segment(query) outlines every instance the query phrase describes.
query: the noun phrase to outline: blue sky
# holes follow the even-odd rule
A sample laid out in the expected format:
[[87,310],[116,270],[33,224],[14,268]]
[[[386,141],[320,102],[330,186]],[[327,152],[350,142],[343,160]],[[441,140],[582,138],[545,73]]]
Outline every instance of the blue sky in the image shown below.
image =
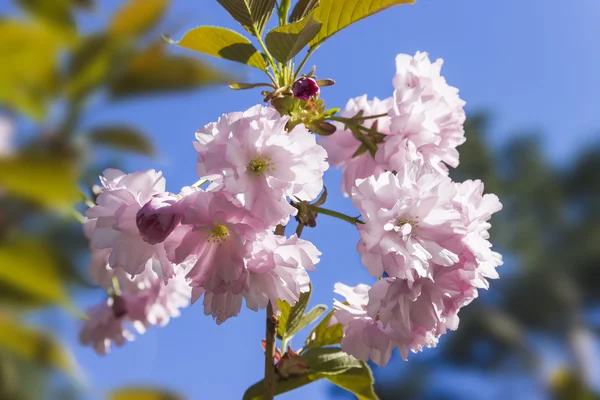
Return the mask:
[[[308,64],[316,64],[318,77],[336,79],[337,85],[322,90],[322,96],[330,107],[343,107],[348,99],[365,93],[382,98],[391,96],[395,54],[427,50],[433,58],[445,59],[443,72],[450,84],[458,87],[468,104],[467,112],[490,110],[493,118],[490,140],[500,146],[514,135],[533,131],[541,133],[543,147],[556,163],[564,163],[586,145],[597,142],[600,128],[600,77],[600,49],[597,43],[600,33],[600,2],[593,0],[566,2],[555,0],[510,0],[498,1],[466,0],[421,0],[415,5],[394,8],[348,28],[325,43]],[[99,357],[90,349],[81,347],[76,343],[77,325],[67,317],[47,322],[57,329],[69,344],[85,374],[86,384],[95,398],[120,385],[150,383],[171,388],[193,399],[239,399],[246,388],[261,377],[263,369],[260,341],[264,334],[264,314],[245,310],[239,316],[218,327],[197,305],[188,309],[167,327],[154,329],[106,357]],[[225,87],[187,94],[99,107],[86,122],[89,126],[106,122],[132,122],[151,135],[161,153],[156,160],[137,158],[128,163],[131,169],[154,168],[163,170],[171,192],[195,181],[195,152],[191,144],[195,130],[226,112],[245,110],[262,100],[258,91],[234,92]],[[322,260],[312,277],[314,288],[313,303],[332,304],[334,282],[341,281],[351,285],[372,280],[361,265],[355,247],[358,237],[349,224],[322,216],[317,230],[305,230],[307,239],[312,240],[323,253]],[[181,26],[176,37],[195,25],[222,25],[244,32],[214,0],[175,0],[164,31],[173,32],[172,26]],[[340,182],[339,171],[329,171],[324,181],[330,190],[328,207],[355,214],[349,201],[336,192]],[[328,383],[320,382],[280,397],[284,399],[324,399],[329,397]],[[248,81],[261,81],[263,76],[238,65],[216,62]],[[101,0],[98,7],[100,19],[106,18],[121,1]],[[101,293],[80,299],[82,305],[99,301]],[[92,29],[97,23],[86,17],[85,28]]]

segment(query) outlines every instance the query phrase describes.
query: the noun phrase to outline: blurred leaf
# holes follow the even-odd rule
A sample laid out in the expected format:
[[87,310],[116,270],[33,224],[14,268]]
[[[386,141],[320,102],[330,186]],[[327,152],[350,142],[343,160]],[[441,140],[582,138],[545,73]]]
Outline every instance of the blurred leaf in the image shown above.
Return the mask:
[[248,39],[234,31],[220,27],[203,26],[191,30],[186,33],[181,40],[177,42],[169,40],[169,42],[178,46],[216,57],[238,62],[264,70],[266,70],[266,65],[263,57]]
[[110,400],[183,400],[183,397],[163,389],[143,387],[134,387],[130,388],[125,388],[119,389],[111,393],[108,398]]
[[326,377],[327,379],[336,385],[356,395],[358,400],[377,400],[378,398],[373,388],[374,380],[370,367],[364,362],[360,361],[361,366],[359,367],[349,369],[343,373]]
[[334,311],[329,312],[323,319],[313,330],[306,339],[306,347],[318,347],[339,344],[343,336],[343,326],[339,323],[329,326],[331,318],[333,317]]
[[39,238],[29,237],[21,237],[8,241],[3,241],[0,247],[0,283],[14,287],[18,291],[31,297],[32,301],[42,301],[48,304],[57,304],[71,308],[71,303],[61,277],[60,266],[54,250]]
[[256,36],[262,35],[264,28],[271,16],[275,6],[276,0],[217,0],[229,13],[230,15],[252,34]]
[[152,29],[162,16],[166,10],[169,4],[169,0],[129,0],[122,8],[117,11],[112,20],[108,29],[109,34],[116,36],[137,36],[142,35]]
[[76,180],[78,174],[76,165],[71,161],[63,156],[50,154],[40,154],[31,152],[0,159],[0,187],[17,196],[24,197],[37,203],[49,206],[63,206],[72,204],[80,198]]
[[292,23],[300,20],[308,15],[313,9],[319,5],[319,0],[299,0],[292,11],[289,18],[289,22]]
[[253,83],[255,84],[250,83],[246,83],[234,82],[236,83],[231,83],[230,82],[229,87],[234,90],[244,90],[251,89],[259,87],[271,87],[271,85],[267,83]]
[[0,308],[9,309],[19,311],[23,311],[28,309],[39,308],[47,306],[47,301],[37,296],[30,293],[29,291],[20,289],[12,284],[5,282],[0,277]]
[[190,90],[205,86],[229,81],[230,77],[216,70],[199,60],[190,57],[166,55],[166,43],[160,42],[151,46],[131,59],[123,72],[111,82],[109,90],[112,96],[119,98],[127,96],[133,96],[183,90]]
[[71,0],[72,4],[82,9],[88,10],[92,10],[95,6],[95,0]]
[[22,322],[5,315],[0,316],[0,347],[38,365],[56,369],[74,376],[77,372],[73,358],[66,348],[50,335],[44,332],[22,324]]
[[322,26],[320,22],[311,19],[307,21],[301,21],[291,24],[279,27],[268,32],[265,39],[268,50],[278,61],[284,63],[291,59],[303,49],[319,32]]
[[65,89],[68,96],[72,99],[80,99],[86,94],[99,86],[107,80],[110,72],[113,67],[113,59],[115,55],[115,49],[112,41],[107,36],[101,35],[91,35],[83,38],[79,44],[70,55],[67,66],[66,87]]
[[75,21],[71,12],[71,0],[56,0],[52,1],[42,0],[15,0],[19,5],[30,13],[35,17],[55,28],[66,33],[73,34],[76,28]]
[[564,370],[560,370],[551,377],[550,387],[551,385],[551,400],[600,400],[600,395],[596,394],[591,388],[588,388],[583,378],[574,371]]
[[102,126],[92,129],[88,137],[91,143],[98,145],[120,150],[132,152],[147,155],[154,155],[154,147],[144,134],[133,128],[124,125],[122,126]]
[[42,119],[45,115],[47,101],[56,89],[56,81],[59,54],[61,49],[65,44],[56,32],[43,25],[36,25],[20,21],[0,19],[0,60],[0,103],[13,108],[22,113],[37,120]]
[[309,14],[315,19],[322,22],[323,26],[318,34],[310,43],[311,47],[315,47],[319,45],[327,39],[348,26],[354,23],[377,13],[393,6],[404,4],[414,3],[414,0],[320,0],[320,5]]

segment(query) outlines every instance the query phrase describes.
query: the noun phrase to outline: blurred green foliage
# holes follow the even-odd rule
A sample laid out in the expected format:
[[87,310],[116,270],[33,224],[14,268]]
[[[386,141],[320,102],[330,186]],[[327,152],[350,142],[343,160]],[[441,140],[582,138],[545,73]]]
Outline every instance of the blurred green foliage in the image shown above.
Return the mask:
[[[90,287],[79,268],[87,247],[79,222],[83,216],[72,208],[94,193],[78,183],[95,180],[103,166],[88,156],[100,148],[117,151],[112,162],[117,162],[124,152],[153,156],[155,148],[146,134],[127,122],[84,128],[81,122],[99,101],[106,102],[192,89],[228,82],[230,77],[196,58],[170,54],[158,28],[169,6],[169,0],[126,0],[102,29],[92,32],[81,30],[77,20],[84,14],[93,18],[94,0],[13,0],[23,12],[22,16],[0,15],[0,117],[12,119],[19,142],[18,148],[0,152],[0,399],[21,400],[48,398],[74,398],[77,394],[67,387],[65,392],[52,394],[51,376],[62,374],[75,388],[79,374],[68,351],[50,334],[29,326],[25,321],[30,314],[36,315],[50,307],[59,306],[79,318],[81,314],[70,301],[70,293],[78,287]],[[149,389],[122,390],[109,396],[114,399],[174,399],[178,396]],[[23,126],[34,126],[33,134],[18,132]]]
[[459,330],[441,341],[441,355],[423,361],[413,358],[407,375],[394,384],[379,386],[380,397],[385,400],[422,399],[429,383],[428,375],[440,364],[487,371],[491,380],[495,374],[517,369],[535,379],[540,379],[546,361],[543,347],[533,343],[543,337],[558,343],[571,362],[543,381],[554,399],[584,400],[600,398],[589,388],[591,371],[587,369],[591,358],[599,356],[589,345],[598,339],[599,328],[587,315],[600,301],[600,248],[598,244],[600,229],[600,147],[589,147],[566,168],[557,168],[543,152],[536,135],[521,135],[499,151],[492,151],[485,137],[488,118],[483,114],[469,120],[466,127],[467,142],[460,147],[461,165],[450,173],[455,180],[482,179],[488,192],[497,194],[505,207],[493,217],[491,234],[495,248],[505,256],[505,265],[499,269],[501,280],[491,282],[490,292],[460,312],[461,321]]

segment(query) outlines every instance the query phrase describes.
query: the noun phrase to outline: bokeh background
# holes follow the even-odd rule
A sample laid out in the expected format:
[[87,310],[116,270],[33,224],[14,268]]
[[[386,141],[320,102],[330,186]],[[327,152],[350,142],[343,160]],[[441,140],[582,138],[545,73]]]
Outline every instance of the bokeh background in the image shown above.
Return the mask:
[[[219,327],[195,305],[164,328],[155,328],[104,358],[78,344],[79,311],[101,300],[104,294],[90,285],[86,276],[87,248],[77,217],[63,205],[82,199],[72,183],[79,173],[81,187],[90,187],[107,165],[130,171],[148,168],[162,169],[171,192],[196,181],[193,131],[226,112],[244,110],[262,100],[259,91],[234,92],[222,83],[233,79],[250,82],[263,80],[258,72],[166,45],[161,34],[178,38],[190,27],[209,24],[242,30],[214,0],[172,0],[165,9],[158,0],[0,0],[0,186],[5,187],[0,194],[0,399],[101,399],[119,387],[137,385],[161,388],[191,399],[239,399],[247,387],[262,377],[264,315],[247,310]],[[327,42],[311,59],[320,78],[335,78],[336,85],[321,91],[329,107],[343,107],[349,98],[365,94],[382,98],[391,96],[396,54],[423,51],[445,60],[443,74],[468,103],[467,143],[461,147],[461,166],[452,173],[454,179],[481,178],[489,191],[499,195],[505,207],[493,220],[492,241],[506,259],[498,281],[462,312],[460,330],[443,338],[439,347],[412,355],[407,363],[397,357],[384,369],[374,369],[381,399],[562,399],[600,399],[600,81],[599,0],[458,1],[422,0],[415,5],[395,7],[348,28]],[[332,304],[334,282],[373,283],[354,250],[358,235],[347,223],[321,216],[317,228],[304,231],[324,254],[313,277],[313,303]],[[350,398],[323,380],[280,397],[286,399]],[[349,200],[339,195],[340,172],[327,172],[328,207],[351,214],[355,213]]]

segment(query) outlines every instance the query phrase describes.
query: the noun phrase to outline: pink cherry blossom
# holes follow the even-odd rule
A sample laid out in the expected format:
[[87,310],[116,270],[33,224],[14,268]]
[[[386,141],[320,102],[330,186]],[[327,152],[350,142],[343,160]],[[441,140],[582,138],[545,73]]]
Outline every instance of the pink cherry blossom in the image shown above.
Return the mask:
[[352,200],[363,216],[366,223],[358,226],[361,237],[358,247],[363,262],[374,277],[381,277],[385,271],[390,276],[413,280],[419,277],[431,276],[430,265],[433,263],[450,267],[459,261],[459,253],[463,250],[462,240],[466,232],[459,213],[455,208],[452,201],[456,193],[456,188],[449,178],[418,164],[409,164],[396,175],[391,172],[385,172],[377,178],[372,177],[357,182],[357,186],[353,189]]
[[134,336],[124,325],[124,318],[115,316],[112,307],[113,303],[113,299],[109,298],[108,301],[104,302],[97,306],[90,308],[87,313],[87,319],[79,334],[79,340],[82,345],[86,346],[91,345],[99,355],[106,355],[110,350],[113,343],[118,346],[122,346],[128,341],[134,340]]
[[425,347],[435,347],[440,336],[458,327],[458,311],[477,297],[477,290],[472,284],[470,275],[459,268],[435,266],[432,278],[421,278],[414,282],[399,278],[385,278],[376,282],[369,292],[369,299],[367,307],[368,315],[379,320],[385,327],[391,330],[390,334],[395,346],[399,348],[402,357],[406,360],[408,356],[408,351],[419,352]]
[[394,345],[391,339],[392,331],[375,318],[371,317],[367,312],[367,305],[369,301],[369,292],[371,288],[367,285],[361,284],[353,288],[337,282],[334,292],[345,297],[346,304],[338,300],[334,300],[334,318],[344,326],[344,336],[341,342],[342,349],[347,353],[366,362],[370,359],[379,366],[384,366],[389,362]]
[[311,242],[301,239],[294,235],[287,239],[282,236],[277,236],[268,232],[253,244],[253,251],[247,262],[249,273],[249,280],[248,289],[245,295],[247,307],[253,310],[265,309],[269,301],[277,312],[277,299],[286,301],[292,305],[297,302],[301,294],[310,290],[310,280],[307,270],[315,270],[314,264],[318,263],[321,254]]
[[181,225],[174,230],[165,244],[169,259],[178,264],[185,262],[192,265],[187,274],[191,286],[219,293],[229,290],[239,293],[246,288],[245,276],[247,273],[244,259],[250,252],[252,243],[256,238],[257,234],[263,231],[262,223],[255,218],[234,198],[224,192],[206,192],[202,190],[196,190],[183,199],[180,206],[185,212]]
[[300,239],[295,235],[287,239],[282,236],[277,236],[268,231],[258,237],[251,245],[249,253],[244,261],[246,266],[235,285],[223,286],[215,290],[205,289],[201,287],[194,288],[192,299],[193,303],[203,296],[203,303],[205,315],[212,315],[219,325],[226,320],[239,314],[244,298],[248,308],[255,311],[266,308],[270,301],[275,311],[278,312],[277,299],[285,300],[292,305],[298,301],[300,294],[310,290],[310,281],[307,271],[315,269],[314,265],[319,261],[320,253],[313,244],[307,241]]
[[[99,305],[88,310],[88,318],[80,333],[80,342],[85,345],[92,345],[98,354],[107,354],[113,342],[119,346],[123,345],[127,341],[133,340],[134,336],[126,326],[130,325],[140,334],[144,333],[150,326],[165,326],[171,318],[180,316],[180,309],[189,306],[191,295],[191,289],[185,279],[183,269],[179,272],[165,284],[148,266],[142,273],[132,277],[119,268],[115,269],[107,268],[106,263],[102,275],[95,275],[96,280],[100,276],[100,284],[106,289],[111,288],[113,292],[118,292]],[[95,253],[100,258],[102,251]],[[95,267],[94,271],[101,270]],[[101,263],[100,259],[96,262]]]
[[[319,142],[327,151],[329,164],[342,169],[342,192],[345,197],[349,196],[356,180],[366,178],[370,176],[377,176],[385,170],[379,162],[367,151],[353,158],[353,154],[360,148],[361,143],[350,130],[344,129],[344,124],[336,122],[337,130],[332,136],[321,136]],[[362,111],[364,116],[386,114],[391,109],[393,100],[392,98],[381,100],[377,98],[369,101],[365,95],[350,100],[347,104],[345,109],[340,112],[340,116],[350,118]],[[364,120],[363,125],[369,128],[373,128],[385,135],[390,134],[390,118],[387,116],[378,118]],[[385,138],[371,136],[372,142],[377,145],[381,143]]]
[[314,200],[323,188],[322,176],[328,165],[325,160],[327,155],[325,150],[317,144],[314,136],[302,125],[298,125],[289,132],[285,130],[289,117],[280,115],[275,109],[258,105],[242,113],[233,113],[224,115],[215,123],[208,124],[197,132],[195,147],[199,154],[197,169],[199,176],[212,181],[215,188],[222,188],[235,195],[242,205],[269,227],[286,222],[290,215],[295,215],[297,210],[288,203],[288,196],[308,201]]
[[399,170],[408,161],[413,161],[415,156],[414,152],[405,152],[409,148],[414,147],[421,158],[435,169],[443,173],[447,173],[447,166],[457,167],[459,160],[457,147],[465,142],[463,125],[465,120],[464,101],[460,99],[457,89],[448,85],[441,75],[442,60],[431,63],[426,53],[417,52],[414,57],[404,54],[398,55],[396,61],[397,73],[394,79],[394,103],[389,113],[391,120],[391,137],[387,138],[378,157],[378,162],[389,170]]
[[475,271],[474,284],[481,288],[488,288],[487,278],[496,280],[499,276],[495,269],[502,264],[502,256],[498,253],[491,250],[492,245],[489,241],[490,236],[488,231],[491,227],[489,221],[492,215],[502,209],[502,205],[495,194],[483,194],[485,185],[479,180],[468,180],[461,183],[455,183],[457,193],[453,201],[456,207],[461,213],[462,219],[467,231],[464,241],[467,249],[461,254],[461,262],[468,268]]
[[85,223],[88,234],[91,239],[91,247],[97,249],[111,249],[108,261],[111,268],[121,268],[132,276],[143,272],[147,266],[153,266],[155,272],[165,280],[175,275],[175,267],[166,257],[166,252],[162,243],[151,244],[144,240],[144,233],[140,232],[136,219],[139,211],[157,195],[163,195],[165,190],[165,180],[160,172],[153,170],[140,171],[128,175],[118,170],[110,169],[105,171],[101,181],[103,185],[103,189],[97,200],[97,205],[87,210],[86,215],[87,219]]

